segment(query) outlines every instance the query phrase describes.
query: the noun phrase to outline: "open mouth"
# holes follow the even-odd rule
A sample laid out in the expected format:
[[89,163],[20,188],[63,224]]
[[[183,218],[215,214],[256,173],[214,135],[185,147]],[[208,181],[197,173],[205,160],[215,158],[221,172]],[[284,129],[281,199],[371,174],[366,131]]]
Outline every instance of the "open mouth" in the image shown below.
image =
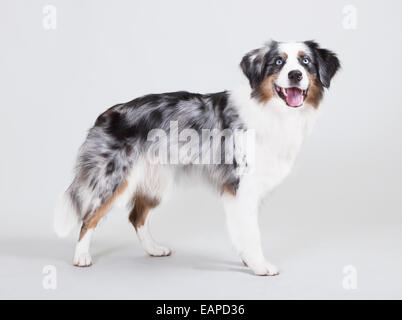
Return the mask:
[[295,87],[287,88],[283,88],[276,85],[275,84],[275,89],[278,95],[288,106],[293,107],[299,107],[303,104],[308,92],[308,89],[304,90]]

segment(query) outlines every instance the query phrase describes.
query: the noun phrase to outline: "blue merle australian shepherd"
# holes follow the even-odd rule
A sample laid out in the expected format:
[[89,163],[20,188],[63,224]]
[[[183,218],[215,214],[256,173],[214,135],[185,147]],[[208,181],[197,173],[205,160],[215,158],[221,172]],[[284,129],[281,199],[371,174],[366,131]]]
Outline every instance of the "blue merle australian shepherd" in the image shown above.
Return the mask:
[[[311,129],[316,119],[325,88],[329,88],[331,80],[340,67],[339,60],[333,52],[322,48],[314,41],[298,42],[272,42],[245,55],[239,65],[248,80],[248,84],[236,90],[207,94],[191,93],[183,91],[142,96],[131,101],[113,106],[99,116],[79,151],[74,179],[62,197],[56,209],[54,226],[58,235],[66,236],[76,224],[81,223],[81,229],[73,260],[74,265],[84,267],[92,264],[89,248],[93,232],[98,223],[115,204],[122,204],[129,208],[129,220],[133,225],[146,252],[152,256],[167,256],[172,253],[170,249],[156,243],[151,236],[148,224],[151,210],[156,207],[177,177],[185,173],[198,172],[191,177],[203,176],[219,193],[225,209],[228,231],[234,246],[244,264],[258,275],[278,275],[278,268],[266,260],[262,251],[258,221],[258,210],[260,201],[288,175],[304,139]],[[240,132],[253,139],[240,139]]]

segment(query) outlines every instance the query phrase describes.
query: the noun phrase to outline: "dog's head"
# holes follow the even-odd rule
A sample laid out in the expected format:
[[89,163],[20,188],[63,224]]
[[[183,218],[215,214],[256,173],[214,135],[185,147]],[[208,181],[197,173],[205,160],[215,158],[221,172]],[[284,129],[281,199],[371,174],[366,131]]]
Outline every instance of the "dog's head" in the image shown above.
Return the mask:
[[240,65],[244,73],[248,79],[252,90],[252,96],[261,102],[265,103],[273,99],[280,101],[286,106],[294,108],[309,104],[317,108],[323,95],[324,88],[329,88],[330,84],[332,78],[340,67],[340,63],[336,55],[327,49],[323,49],[314,41],[282,43],[274,41],[261,48],[253,50],[244,56]]

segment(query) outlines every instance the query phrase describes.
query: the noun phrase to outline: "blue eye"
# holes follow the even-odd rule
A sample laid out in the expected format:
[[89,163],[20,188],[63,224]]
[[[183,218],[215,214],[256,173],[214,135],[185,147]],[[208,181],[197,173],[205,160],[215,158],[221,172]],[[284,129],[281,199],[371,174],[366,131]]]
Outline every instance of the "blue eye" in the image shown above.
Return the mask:
[[283,64],[283,62],[281,58],[280,58],[276,60],[275,62],[276,66],[277,64],[278,66]]
[[307,58],[304,58],[303,61],[304,64],[307,64],[311,61]]

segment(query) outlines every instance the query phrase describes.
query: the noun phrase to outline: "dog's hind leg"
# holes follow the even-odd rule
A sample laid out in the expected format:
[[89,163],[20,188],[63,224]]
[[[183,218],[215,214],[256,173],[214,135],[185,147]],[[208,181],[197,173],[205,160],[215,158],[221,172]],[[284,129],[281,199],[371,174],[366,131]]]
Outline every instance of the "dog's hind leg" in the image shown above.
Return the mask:
[[152,236],[150,232],[149,223],[151,214],[150,210],[154,208],[159,204],[159,200],[156,198],[148,196],[140,192],[136,192],[134,199],[134,205],[131,211],[129,216],[129,220],[133,225],[136,231],[141,244],[147,253],[151,256],[159,257],[164,256],[168,256],[171,254],[171,250],[168,248],[160,245],[156,243]]
[[105,216],[112,206],[115,200],[124,192],[127,187],[127,183],[125,181],[112,195],[111,197],[102,204],[96,209],[91,211],[84,217],[78,241],[76,245],[74,257],[73,262],[75,266],[86,267],[92,265],[92,260],[91,256],[89,252],[91,239],[95,228],[100,220]]
[[92,260],[91,256],[89,252],[90,244],[94,228],[88,229],[85,228],[87,227],[82,226],[80,236],[80,238],[76,245],[73,261],[73,264],[76,266],[83,267],[87,267],[92,265]]

